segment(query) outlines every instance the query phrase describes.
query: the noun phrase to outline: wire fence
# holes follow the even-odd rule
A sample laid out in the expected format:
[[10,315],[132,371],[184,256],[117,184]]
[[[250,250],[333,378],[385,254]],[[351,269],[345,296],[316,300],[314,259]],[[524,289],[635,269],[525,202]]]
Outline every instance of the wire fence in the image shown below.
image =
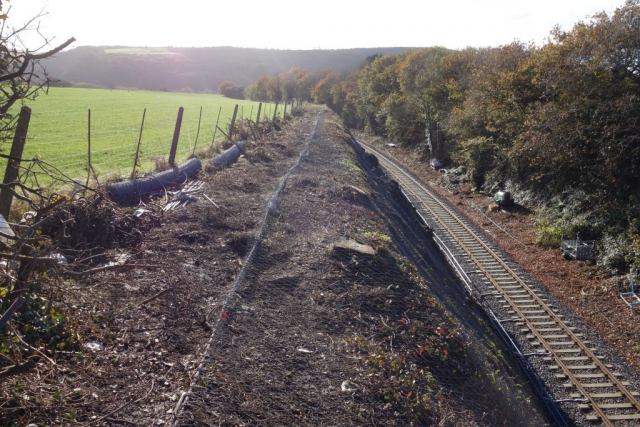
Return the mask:
[[[469,329],[459,326],[436,301],[426,287],[463,288],[432,246],[404,222],[384,184],[373,184],[359,165],[359,160],[338,141],[327,139],[326,125],[313,132],[299,158],[282,178],[267,204],[265,217],[244,251],[243,267],[227,299],[217,309],[212,335],[191,388],[176,406],[176,426],[204,424],[215,418],[220,424],[237,425],[249,420],[277,425],[369,425],[374,418],[376,425],[538,425],[539,415],[525,401],[531,396],[514,381],[516,367],[504,358],[490,337],[480,338]],[[405,243],[423,254],[421,274],[400,252]]]
[[[178,107],[157,106],[144,109],[137,105],[125,104],[122,108],[84,109],[69,111],[59,111],[54,109],[38,110],[35,105],[24,151],[23,158],[37,158],[54,165],[69,177],[84,180],[89,175],[102,183],[118,178],[127,178],[133,174],[135,164],[136,176],[143,176],[156,170],[158,166],[164,164],[172,146]],[[199,107],[192,105],[185,109],[176,149],[176,162],[181,164],[195,153],[204,151],[215,152],[228,135],[234,108],[238,107],[236,120],[240,129],[249,121],[256,122],[260,103],[247,101],[239,101],[235,105],[231,102],[218,106]],[[260,120],[283,116],[282,106],[276,113],[276,104],[265,103],[261,105]],[[4,169],[7,159],[0,159],[0,168]],[[135,156],[139,146],[139,154]]]

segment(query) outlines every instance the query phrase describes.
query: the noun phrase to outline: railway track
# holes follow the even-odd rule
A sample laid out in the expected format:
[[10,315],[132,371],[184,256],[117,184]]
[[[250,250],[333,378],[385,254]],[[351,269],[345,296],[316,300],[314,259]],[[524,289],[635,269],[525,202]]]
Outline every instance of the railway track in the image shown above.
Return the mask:
[[630,390],[629,383],[607,363],[594,347],[573,327],[530,285],[514,270],[501,254],[492,249],[486,238],[477,234],[461,216],[443,203],[422,183],[378,150],[359,141],[366,151],[374,154],[388,174],[400,184],[402,190],[424,220],[442,230],[440,238],[465,256],[490,291],[482,293],[482,297],[495,298],[512,316],[500,322],[514,322],[536,351],[526,356],[543,358],[547,366],[567,390],[567,400],[576,402],[585,413],[587,420],[601,423],[606,426],[614,426],[620,423],[640,423],[640,393]]

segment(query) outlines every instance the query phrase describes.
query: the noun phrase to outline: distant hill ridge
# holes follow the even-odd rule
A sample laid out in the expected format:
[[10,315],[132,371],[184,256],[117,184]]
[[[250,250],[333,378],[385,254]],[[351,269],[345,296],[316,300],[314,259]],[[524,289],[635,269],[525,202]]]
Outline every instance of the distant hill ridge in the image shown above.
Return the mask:
[[50,76],[57,80],[80,83],[89,83],[110,88],[121,87],[133,87],[150,90],[181,90],[190,89],[197,92],[211,91],[215,92],[222,81],[231,80],[243,86],[251,84],[259,75],[283,72],[293,67],[300,67],[312,72],[323,69],[330,69],[340,72],[358,68],[368,56],[379,54],[384,55],[404,52],[406,47],[378,48],[360,48],[336,50],[287,50],[223,47],[189,48],[134,48],[119,46],[81,46],[59,54],[43,62]]

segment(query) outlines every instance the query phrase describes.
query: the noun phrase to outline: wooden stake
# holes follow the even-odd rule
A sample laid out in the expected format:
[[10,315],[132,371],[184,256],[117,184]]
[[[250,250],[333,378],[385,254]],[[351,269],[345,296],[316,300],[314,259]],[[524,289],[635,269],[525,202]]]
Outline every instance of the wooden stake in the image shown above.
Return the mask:
[[235,123],[237,115],[238,109],[238,104],[236,104],[234,110],[234,111],[230,125],[229,129],[229,133],[228,137],[231,141],[232,140],[234,131]]
[[222,107],[220,106],[214,131],[212,139],[211,148],[213,148],[218,127],[221,111]]
[[86,184],[87,187],[90,179],[91,171],[91,111],[92,110],[88,109],[88,148],[87,169],[87,178],[85,186]]
[[201,106],[200,110],[198,126],[196,138],[195,140],[193,149],[192,154],[192,156],[195,152],[198,140],[200,131],[202,114],[203,109]]
[[143,112],[142,122],[141,125],[140,129],[139,138],[137,145],[134,162],[133,168],[131,176],[131,180],[135,179],[136,171],[137,165],[138,167],[139,152],[141,144],[141,140],[142,136],[146,113],[146,107]]
[[256,127],[260,120],[260,115],[262,108],[262,102],[259,103],[259,105],[256,120]]
[[169,158],[168,162],[171,167],[175,167],[175,160],[180,132],[183,115],[184,109],[183,107],[179,107],[178,114],[175,127],[174,134],[170,151]]
[[30,107],[24,106],[21,109],[17,124],[16,130],[10,152],[10,158],[7,163],[3,183],[7,188],[0,189],[0,214],[8,219],[11,207],[13,196],[13,186],[11,185],[18,177],[19,173],[20,159],[22,156],[28,130],[31,112]]

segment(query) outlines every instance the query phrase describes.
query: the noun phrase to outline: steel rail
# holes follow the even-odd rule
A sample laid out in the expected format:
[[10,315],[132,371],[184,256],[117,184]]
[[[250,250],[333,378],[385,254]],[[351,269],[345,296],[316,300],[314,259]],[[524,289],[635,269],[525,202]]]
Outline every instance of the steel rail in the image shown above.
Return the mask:
[[[361,145],[377,156],[383,167],[403,185],[404,189],[423,205],[467,255],[494,287],[532,334],[550,355],[552,355],[557,365],[569,380],[590,403],[593,410],[605,426],[613,426],[612,420],[625,419],[623,420],[640,419],[640,403],[618,378],[578,336],[531,287],[527,285],[521,277],[463,221],[435,195],[421,183],[383,154],[358,140]],[[600,406],[596,393],[589,392],[590,384],[583,384],[579,378],[580,374],[574,374],[572,369],[563,359],[563,348],[556,351],[555,346],[576,346],[579,350],[610,382],[610,387],[618,389],[620,393],[638,413],[636,414],[608,415],[604,410],[607,405]],[[534,305],[530,305],[526,308],[536,308],[536,318],[550,318],[571,341],[558,343],[549,341],[562,335],[548,337],[535,325],[535,321],[520,307],[520,303],[510,296],[497,277],[495,264],[499,265],[499,270],[504,273],[526,292]],[[484,255],[489,255],[492,261],[491,271],[487,264],[491,261],[481,260],[478,249]],[[583,376],[583,378],[600,378],[597,376]],[[425,194],[429,199],[419,194],[417,190]],[[584,370],[590,370],[589,365],[585,365]],[[452,230],[456,225],[459,231]],[[444,212],[449,218],[443,218]],[[475,244],[474,248],[469,247]]]

